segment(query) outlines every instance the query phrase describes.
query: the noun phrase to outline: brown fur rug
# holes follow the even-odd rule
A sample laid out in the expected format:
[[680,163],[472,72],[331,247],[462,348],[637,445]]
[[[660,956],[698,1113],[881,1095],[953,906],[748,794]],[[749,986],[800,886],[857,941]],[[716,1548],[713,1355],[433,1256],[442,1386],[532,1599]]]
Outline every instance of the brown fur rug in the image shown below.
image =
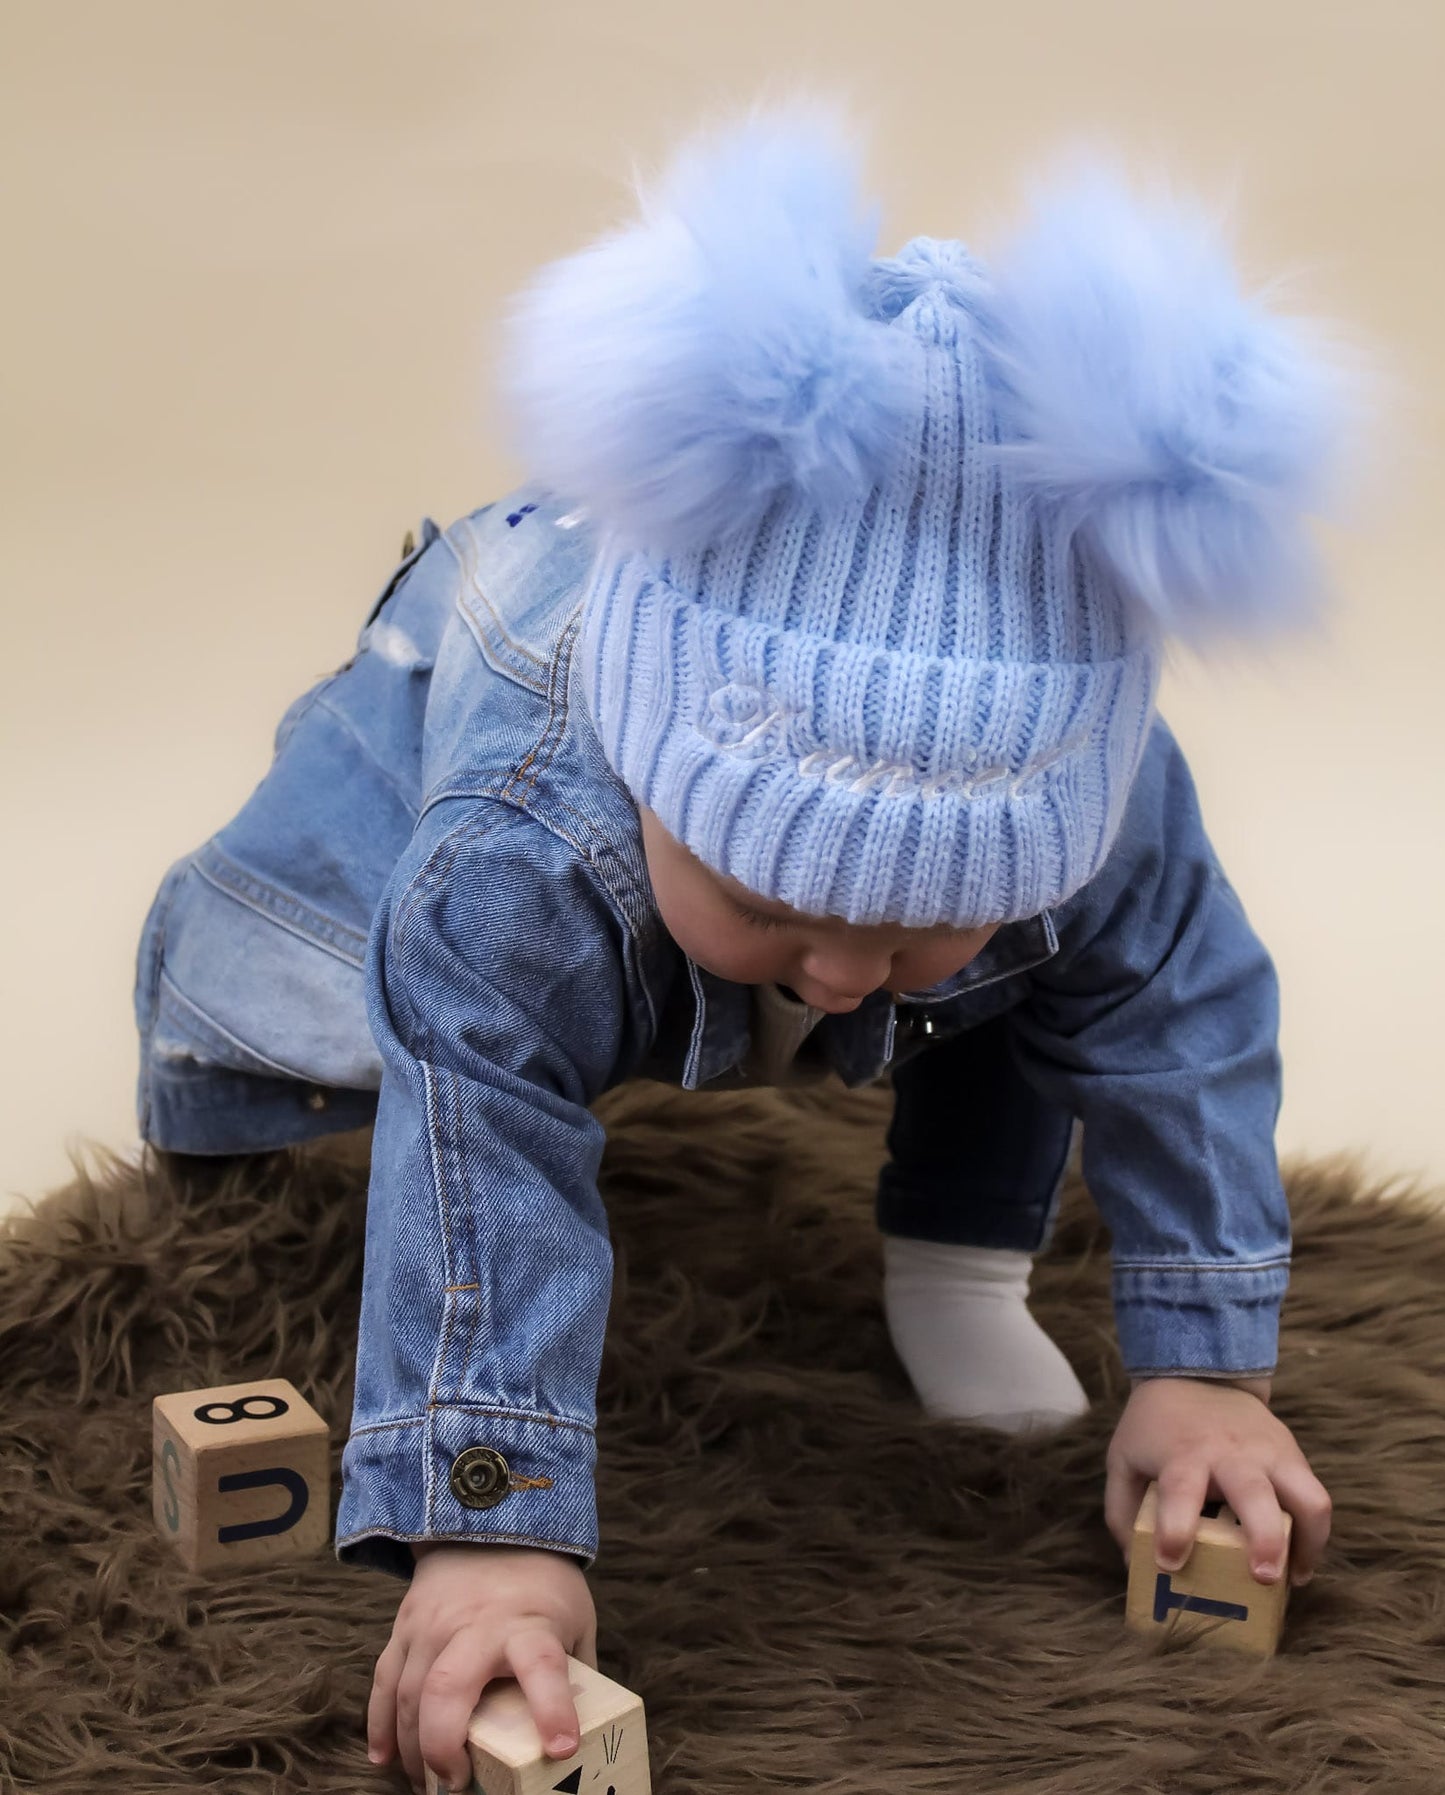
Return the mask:
[[[1445,1218],[1416,1193],[1373,1188],[1350,1166],[1293,1168],[1289,1181],[1298,1239],[1275,1401],[1335,1498],[1335,1534],[1322,1574],[1292,1598],[1282,1655],[1265,1664],[1125,1634],[1121,1560],[1101,1521],[1105,1449],[1124,1394],[1107,1299],[1107,1238],[1083,1192],[1071,1188],[1052,1251],[1035,1272],[1035,1306],[1098,1402],[1091,1417],[1041,1445],[921,1419],[885,1333],[871,1195],[890,1098],[887,1087],[708,1094],[633,1082],[597,1105],[610,1133],[603,1178],[616,1244],[616,1284],[599,1402],[601,1555],[592,1572],[602,1669],[645,1697],[657,1795],[803,1790],[830,1795],[1180,1795],[1261,1790],[1441,1795],[1445,1788]],[[346,1432],[366,1181],[363,1134],[322,1148],[217,1163],[153,1156],[143,1172],[108,1158],[8,1228],[0,1268],[0,1787],[59,1795],[120,1791],[398,1791],[401,1778],[369,1768],[360,1727],[372,1663],[386,1637],[401,1585],[321,1558],[209,1582],[182,1576],[151,1529],[148,1407],[153,1393],[272,1374],[291,1377],[331,1421],[337,1455]]]

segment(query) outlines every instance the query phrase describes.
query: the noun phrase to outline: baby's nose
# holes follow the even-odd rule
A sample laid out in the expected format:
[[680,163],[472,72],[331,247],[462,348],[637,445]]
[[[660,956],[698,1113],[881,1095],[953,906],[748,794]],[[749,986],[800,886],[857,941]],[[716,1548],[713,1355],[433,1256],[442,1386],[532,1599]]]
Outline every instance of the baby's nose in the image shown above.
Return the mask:
[[891,957],[885,954],[861,954],[855,950],[845,953],[836,950],[814,949],[804,958],[803,969],[809,979],[833,994],[841,1002],[861,1002],[864,996],[884,984],[891,970]]

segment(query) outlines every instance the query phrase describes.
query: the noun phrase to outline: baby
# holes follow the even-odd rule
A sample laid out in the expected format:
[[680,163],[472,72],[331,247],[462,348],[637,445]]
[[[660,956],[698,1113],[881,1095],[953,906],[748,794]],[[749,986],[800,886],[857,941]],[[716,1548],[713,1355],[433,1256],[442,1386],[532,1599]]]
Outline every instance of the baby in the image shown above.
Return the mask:
[[1240,1514],[1257,1578],[1308,1580],[1328,1539],[1330,1499],[1269,1402],[1291,1233],[1272,1143],[1280,1086],[1275,974],[1205,836],[1188,767],[1154,704],[1167,636],[1202,640],[1304,615],[1319,583],[1305,531],[1343,431],[1342,383],[1300,330],[1242,297],[1208,226],[1185,208],[1138,200],[1102,166],[1042,190],[1030,221],[988,268],[957,242],[923,238],[875,259],[844,125],[823,107],[790,106],[688,145],[636,224],[545,270],[511,310],[505,372],[530,484],[412,546],[365,624],[355,656],[286,712],[269,774],[234,822],[169,870],[144,929],[137,973],[141,1135],[161,1150],[249,1153],[374,1122],[355,1408],[337,1524],[338,1554],[409,1579],[369,1703],[371,1757],[465,1785],[465,1719],[490,1678],[516,1675],[553,1757],[578,1740],[563,1654],[596,1663],[595,1394],[612,1282],[595,1098],[633,1075],[704,1089],[890,1076],[896,1102],[877,1194],[888,1330],[929,1414],[1015,1430],[1063,1424],[1087,1407],[1076,1375],[1027,1310],[1029,1264],[1048,1238],[1076,1124],[1089,1189],[1112,1233],[1115,1325],[1133,1388],[1108,1451],[1104,1521],[1123,1551],[1147,1481],[1160,1480],[1159,1564],[1181,1563],[1204,1501],[1220,1495]]

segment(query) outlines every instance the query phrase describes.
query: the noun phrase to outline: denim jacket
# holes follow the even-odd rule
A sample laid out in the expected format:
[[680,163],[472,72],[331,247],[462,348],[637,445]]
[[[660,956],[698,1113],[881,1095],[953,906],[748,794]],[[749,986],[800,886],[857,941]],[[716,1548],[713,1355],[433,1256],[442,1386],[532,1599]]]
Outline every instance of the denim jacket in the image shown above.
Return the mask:
[[[136,974],[140,1133],[158,1147],[198,1154],[259,1151],[374,1122],[354,1412],[336,1535],[340,1555],[406,1573],[413,1539],[493,1540],[552,1547],[590,1565],[597,1553],[595,1401],[613,1261],[597,1179],[604,1130],[589,1108],[602,1092],[636,1075],[701,1089],[730,1089],[747,1054],[750,991],[695,964],[667,935],[652,899],[635,805],[606,762],[582,704],[573,664],[589,530],[525,490],[440,530],[429,520],[374,604],[349,662],[294,701],[277,727],[272,766],[236,818],[167,871],[142,930]],[[876,1213],[885,1232],[1036,1249],[1047,1236],[1076,1118],[1088,1188],[1112,1234],[1115,1323],[1125,1367],[1134,1374],[1261,1375],[1273,1370],[1291,1234],[1273,1146],[1280,1082],[1275,971],[1207,841],[1186,760],[1157,717],[1118,837],[1100,873],[1058,909],[1000,928],[973,962],[938,986],[895,999],[883,990],[817,1025],[819,1048],[845,1087],[890,1077],[897,1096]]]

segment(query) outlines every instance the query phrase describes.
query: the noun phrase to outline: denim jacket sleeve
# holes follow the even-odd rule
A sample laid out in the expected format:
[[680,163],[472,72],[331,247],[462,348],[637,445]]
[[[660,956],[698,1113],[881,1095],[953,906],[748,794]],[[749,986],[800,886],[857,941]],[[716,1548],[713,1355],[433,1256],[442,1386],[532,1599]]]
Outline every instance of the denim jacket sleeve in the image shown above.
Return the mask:
[[1060,951],[1032,973],[1030,997],[1011,1013],[1015,1051],[1026,1078],[1083,1120],[1083,1177],[1113,1239],[1113,1302],[1123,1362],[1132,1375],[1268,1375],[1276,1364],[1279,1311],[1288,1280],[1292,1232],[1274,1147],[1280,1080],[1277,974],[1207,840],[1190,771],[1170,730],[1156,717],[1116,842],[1098,875],[1055,913]]
[[[529,814],[494,799],[455,799],[426,811],[386,890],[370,931],[367,958],[367,1014],[384,1064],[372,1156],[352,1432],[345,1452],[336,1548],[343,1559],[410,1574],[409,1540],[440,1539],[538,1545],[576,1556],[587,1569],[599,1549],[594,1492],[596,1388],[611,1292],[612,1248],[596,1180],[605,1135],[587,1107],[612,1079],[625,1003],[620,949],[610,908],[582,859]],[[468,1449],[482,1447],[480,1484],[472,1488],[453,1468]]]

